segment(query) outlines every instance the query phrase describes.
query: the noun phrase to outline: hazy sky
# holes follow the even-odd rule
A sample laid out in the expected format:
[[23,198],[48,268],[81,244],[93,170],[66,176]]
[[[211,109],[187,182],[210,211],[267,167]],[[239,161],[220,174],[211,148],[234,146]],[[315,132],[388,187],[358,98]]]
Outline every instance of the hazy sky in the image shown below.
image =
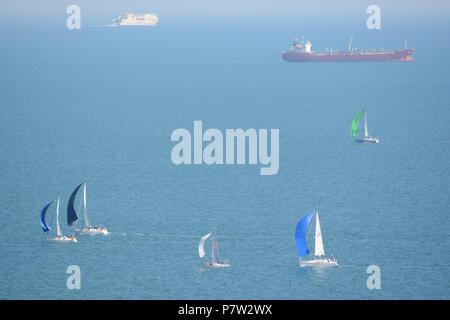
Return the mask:
[[401,13],[399,12],[410,13],[450,12],[450,0],[357,0],[235,0],[118,0],[0,0],[0,12],[7,15],[12,14],[32,14],[39,15],[59,13],[71,4],[79,5],[83,11],[93,14],[116,14],[128,12],[137,13],[153,12],[159,14],[220,15],[270,15],[319,13],[346,12],[351,13],[365,11],[368,5],[374,4],[379,6],[384,12]]

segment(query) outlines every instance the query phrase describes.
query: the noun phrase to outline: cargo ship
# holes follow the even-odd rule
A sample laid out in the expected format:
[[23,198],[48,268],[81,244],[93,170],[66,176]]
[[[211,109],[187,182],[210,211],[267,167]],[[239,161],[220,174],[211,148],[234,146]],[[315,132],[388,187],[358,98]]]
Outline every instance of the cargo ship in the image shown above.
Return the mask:
[[282,57],[285,61],[292,62],[393,62],[410,62],[415,60],[411,55],[413,50],[407,48],[407,43],[405,40],[405,48],[400,50],[370,49],[357,49],[351,47],[353,36],[353,34],[346,50],[338,50],[328,49],[324,52],[315,52],[311,50],[312,45],[310,41],[303,41],[300,43],[297,38],[294,40],[292,45],[288,51],[282,53]]

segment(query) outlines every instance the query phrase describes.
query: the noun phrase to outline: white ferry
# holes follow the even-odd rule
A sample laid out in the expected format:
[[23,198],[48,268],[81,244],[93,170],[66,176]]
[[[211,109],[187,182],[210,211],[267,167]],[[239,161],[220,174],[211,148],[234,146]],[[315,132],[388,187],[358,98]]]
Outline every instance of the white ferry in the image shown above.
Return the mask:
[[156,26],[158,22],[159,19],[157,15],[151,13],[140,15],[135,15],[130,13],[126,13],[126,14],[118,16],[117,18],[113,18],[112,26]]

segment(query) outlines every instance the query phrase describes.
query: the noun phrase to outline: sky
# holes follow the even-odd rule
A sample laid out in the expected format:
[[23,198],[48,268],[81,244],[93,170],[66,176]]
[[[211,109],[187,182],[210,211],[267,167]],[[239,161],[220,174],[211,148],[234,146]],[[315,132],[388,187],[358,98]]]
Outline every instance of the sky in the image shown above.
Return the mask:
[[121,13],[131,12],[137,14],[151,12],[161,15],[189,15],[193,16],[206,15],[286,15],[301,14],[346,13],[364,12],[369,5],[378,5],[384,12],[399,13],[435,13],[450,12],[450,0],[394,0],[282,0],[186,0],[54,0],[0,0],[0,14],[5,15],[56,15],[72,4],[79,5],[82,10],[91,14],[98,15],[106,14],[115,16]]

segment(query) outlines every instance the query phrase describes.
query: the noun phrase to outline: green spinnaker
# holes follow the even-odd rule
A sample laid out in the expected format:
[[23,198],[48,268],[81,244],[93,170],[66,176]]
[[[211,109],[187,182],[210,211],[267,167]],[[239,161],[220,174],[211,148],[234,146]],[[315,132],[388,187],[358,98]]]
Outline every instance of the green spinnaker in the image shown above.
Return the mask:
[[351,134],[352,138],[355,138],[356,134],[358,130],[358,126],[360,119],[361,116],[364,111],[365,110],[361,110],[356,116],[353,120],[352,122],[351,129]]

